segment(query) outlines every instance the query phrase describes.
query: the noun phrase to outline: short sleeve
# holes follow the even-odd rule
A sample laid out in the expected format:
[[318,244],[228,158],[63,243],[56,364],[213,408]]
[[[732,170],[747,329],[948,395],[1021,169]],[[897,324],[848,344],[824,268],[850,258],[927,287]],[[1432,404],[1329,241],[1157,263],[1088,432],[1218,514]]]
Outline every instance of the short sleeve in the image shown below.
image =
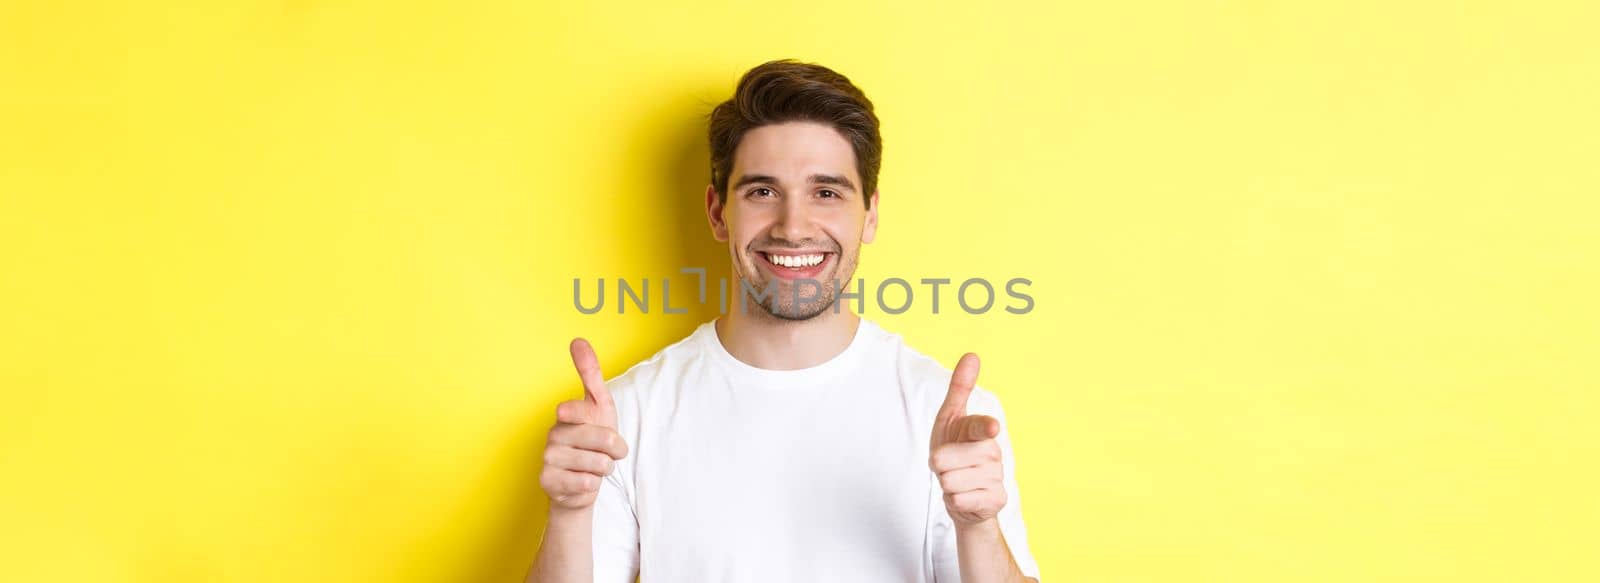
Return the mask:
[[635,583],[639,568],[639,531],[637,519],[622,482],[620,464],[617,469],[603,479],[594,505],[592,537],[594,582],[599,583]]
[[[1024,576],[1039,578],[1039,569],[1028,545],[1026,529],[1022,517],[1020,490],[1015,477],[1015,461],[1009,437],[1009,426],[997,397],[980,387],[975,387],[968,404],[968,414],[979,414],[995,417],[1000,423],[1001,430],[995,440],[1001,451],[1007,502],[997,515],[998,523],[1015,562]],[[941,583],[956,583],[960,581],[959,566],[953,524],[944,507],[942,494],[935,477],[933,487],[934,520],[930,521],[932,531],[929,535],[934,547],[933,563],[936,582]]]
[[634,499],[634,465],[639,443],[637,394],[632,387],[633,377],[626,373],[622,376],[606,382],[616,404],[618,419],[618,428],[629,448],[629,456],[615,462],[613,471],[603,479],[594,506],[592,537],[594,583],[636,583],[641,565],[640,529]]

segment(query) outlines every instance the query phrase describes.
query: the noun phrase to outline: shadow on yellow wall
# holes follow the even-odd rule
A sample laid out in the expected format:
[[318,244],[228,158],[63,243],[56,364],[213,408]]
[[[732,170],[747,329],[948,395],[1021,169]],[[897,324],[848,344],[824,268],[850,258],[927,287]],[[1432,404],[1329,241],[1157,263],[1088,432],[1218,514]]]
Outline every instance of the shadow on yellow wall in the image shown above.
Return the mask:
[[[685,290],[671,304],[688,312],[682,315],[653,314],[670,324],[652,328],[644,345],[663,348],[689,334],[701,323],[718,317],[716,281],[730,278],[728,250],[711,237],[702,196],[710,178],[705,116],[716,103],[704,103],[692,109],[678,105],[699,96],[717,94],[717,89],[685,91],[691,84],[686,80],[680,84],[663,83],[658,96],[674,106],[645,116],[651,122],[637,129],[638,149],[651,162],[649,174],[658,178],[652,188],[614,193],[599,192],[594,196],[617,196],[627,205],[645,209],[644,214],[662,221],[667,240],[650,243],[668,251],[655,269],[623,276],[636,283],[639,278],[650,277],[654,287],[662,274],[673,278],[676,289],[687,290],[698,278],[677,273],[679,268],[705,268],[708,288],[706,302],[687,301]],[[539,461],[546,432],[554,422],[554,408],[559,401],[583,396],[575,374],[532,390],[534,394],[564,396],[538,405],[539,414],[518,428],[510,457],[529,462],[512,476],[518,486],[512,489],[529,495],[512,497],[494,505],[509,509],[502,524],[487,539],[492,543],[474,563],[481,566],[462,581],[505,581],[518,573],[505,566],[528,564],[541,536],[548,502],[538,485]],[[609,378],[653,354],[653,348],[617,353],[598,345],[597,351]],[[630,234],[614,229],[606,221],[572,217],[590,222],[593,237],[628,239]],[[612,310],[618,300],[613,280],[608,281],[606,310]],[[570,333],[579,337],[586,334],[580,322]],[[594,288],[591,281],[585,289],[591,294]],[[676,98],[668,92],[682,92]],[[660,302],[658,295],[649,300]],[[660,310],[658,302],[651,309]]]

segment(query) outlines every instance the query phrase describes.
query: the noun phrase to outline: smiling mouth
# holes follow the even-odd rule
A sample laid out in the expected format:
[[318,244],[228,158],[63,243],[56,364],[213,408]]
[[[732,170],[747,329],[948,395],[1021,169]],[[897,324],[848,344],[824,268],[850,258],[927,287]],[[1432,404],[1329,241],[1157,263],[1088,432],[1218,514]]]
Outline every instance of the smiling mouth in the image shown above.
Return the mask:
[[762,252],[758,253],[769,271],[784,279],[810,278],[819,274],[835,254],[831,252]]

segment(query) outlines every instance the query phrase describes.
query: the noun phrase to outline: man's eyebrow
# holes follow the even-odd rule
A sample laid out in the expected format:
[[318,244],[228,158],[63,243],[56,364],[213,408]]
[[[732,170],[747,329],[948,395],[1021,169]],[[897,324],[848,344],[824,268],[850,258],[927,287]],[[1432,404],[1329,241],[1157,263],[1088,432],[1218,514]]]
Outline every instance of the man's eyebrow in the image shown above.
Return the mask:
[[817,184],[823,184],[837,186],[854,192],[856,189],[852,182],[847,178],[841,175],[833,175],[815,174],[810,177],[811,182]]
[[755,183],[777,184],[777,179],[769,175],[753,174],[747,174],[742,176],[734,183],[733,189],[737,189],[745,185]]
[[[853,183],[847,178],[841,175],[814,174],[809,177],[810,183],[835,186],[855,192],[856,188]],[[731,188],[736,189],[754,183],[777,184],[778,180],[774,176],[759,174],[747,174],[740,177]]]

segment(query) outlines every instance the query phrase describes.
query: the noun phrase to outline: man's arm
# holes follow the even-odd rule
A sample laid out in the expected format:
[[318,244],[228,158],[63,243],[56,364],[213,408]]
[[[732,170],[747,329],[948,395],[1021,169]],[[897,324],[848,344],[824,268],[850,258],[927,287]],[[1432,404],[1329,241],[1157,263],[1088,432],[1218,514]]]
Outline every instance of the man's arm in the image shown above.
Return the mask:
[[592,583],[594,579],[593,535],[594,507],[605,477],[613,471],[616,460],[624,459],[629,448],[617,430],[616,405],[604,384],[597,358],[586,340],[576,339],[571,344],[572,359],[584,386],[585,399],[562,402],[557,408],[557,422],[548,435],[539,482],[550,499],[549,514],[535,562],[527,578],[528,583]]
[[593,552],[592,545],[593,507],[581,509],[562,509],[552,506],[533,568],[527,578],[527,583],[555,583],[578,582],[589,583],[593,581]]
[[967,525],[957,525],[956,530],[959,563],[963,583],[1020,583],[1025,581],[1038,583],[1037,579],[1023,575],[1006,543],[997,519],[991,518],[978,523]]
[[946,508],[954,527],[962,583],[1019,583],[1038,580],[1024,576],[1006,542],[998,516],[1007,501],[1002,449],[997,440],[1001,430],[1000,420],[986,415],[967,415],[967,402],[975,386],[979,365],[977,355],[968,353],[962,357],[953,373],[946,398],[935,420],[930,445],[930,469],[937,474]]

